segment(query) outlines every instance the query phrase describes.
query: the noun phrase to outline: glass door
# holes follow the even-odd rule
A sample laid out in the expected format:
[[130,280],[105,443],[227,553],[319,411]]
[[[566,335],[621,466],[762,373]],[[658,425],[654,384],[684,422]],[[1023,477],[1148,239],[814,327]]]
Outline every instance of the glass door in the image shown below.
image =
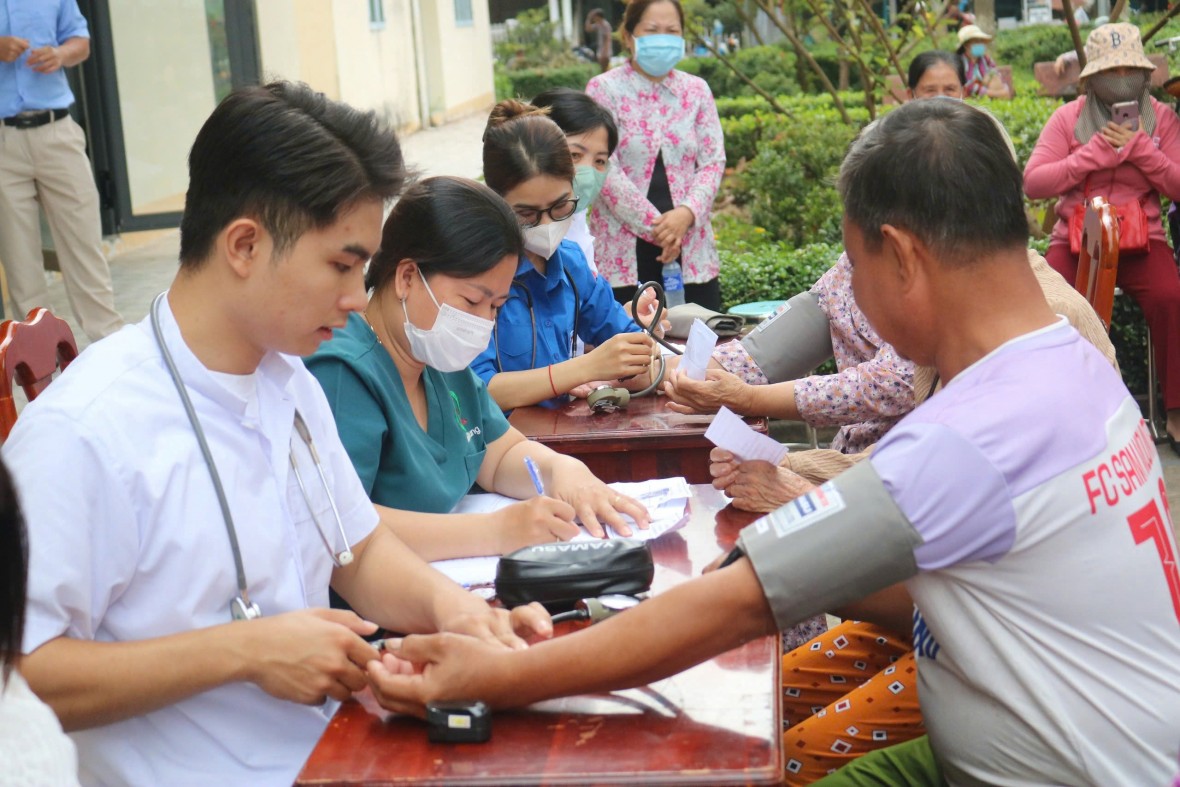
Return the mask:
[[80,5],[91,26],[91,56],[81,71],[80,113],[86,127],[102,204],[104,232],[110,233],[179,226],[187,182],[187,156],[198,129],[219,101],[235,87],[259,82],[253,0],[81,0]]

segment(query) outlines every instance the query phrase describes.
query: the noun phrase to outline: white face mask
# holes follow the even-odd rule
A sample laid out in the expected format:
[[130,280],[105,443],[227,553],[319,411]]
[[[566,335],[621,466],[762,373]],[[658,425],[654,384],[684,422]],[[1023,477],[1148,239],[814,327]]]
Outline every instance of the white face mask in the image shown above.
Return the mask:
[[401,301],[406,318],[405,331],[412,355],[419,361],[441,372],[454,372],[467,368],[478,355],[488,347],[494,327],[494,322],[462,311],[447,304],[439,305],[419,267],[418,272],[432,300],[440,310],[431,329],[423,330],[413,325],[406,309],[405,298]]
[[525,249],[542,257],[547,260],[554,254],[570,228],[570,219],[568,217],[560,221],[554,221],[523,230],[524,242]]

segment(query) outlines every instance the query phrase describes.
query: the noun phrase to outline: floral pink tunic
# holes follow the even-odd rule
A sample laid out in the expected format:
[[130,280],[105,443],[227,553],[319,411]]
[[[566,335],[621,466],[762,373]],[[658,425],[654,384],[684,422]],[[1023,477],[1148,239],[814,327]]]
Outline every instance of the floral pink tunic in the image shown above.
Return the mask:
[[[804,420],[812,426],[842,426],[830,447],[845,453],[858,453],[878,441],[895,423],[915,407],[913,385],[914,363],[903,358],[875,332],[855,302],[851,284],[851,264],[846,254],[842,254],[836,264],[823,275],[810,290],[818,296],[820,307],[828,317],[838,374],[805,377],[795,382],[796,405]],[[735,341],[718,347],[713,355],[722,366],[751,384],[766,384],[768,380],[739,342]]]
[[637,285],[635,237],[654,242],[649,229],[660,213],[646,198],[657,156],[662,152],[673,204],[690,208],[696,220],[684,238],[681,259],[685,282],[702,283],[718,277],[719,262],[710,221],[711,209],[726,165],[723,137],[714,99],[706,83],[700,78],[674,70],[659,84],[649,80],[627,63],[591,79],[585,92],[614,113],[621,134],[606,181],[592,214],[590,228],[595,240],[595,263],[612,286]]

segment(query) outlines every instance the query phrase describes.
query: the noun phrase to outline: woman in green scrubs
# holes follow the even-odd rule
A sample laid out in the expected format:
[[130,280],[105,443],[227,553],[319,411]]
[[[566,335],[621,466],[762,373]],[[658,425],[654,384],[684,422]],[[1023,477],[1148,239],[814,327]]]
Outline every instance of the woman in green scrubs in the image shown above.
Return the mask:
[[[343,442],[373,502],[393,510],[383,518],[402,539],[425,559],[501,554],[535,543],[569,539],[578,533],[575,515],[597,536],[606,522],[625,535],[631,532],[622,512],[646,527],[648,514],[637,501],[615,492],[592,475],[583,463],[528,440],[510,424],[468,364],[488,345],[495,314],[507,299],[523,246],[517,219],[506,203],[486,186],[461,178],[435,176],[407,189],[386,221],[380,251],[373,257],[365,278],[371,301],[304,362],[323,386]],[[450,514],[451,509],[475,486],[523,501],[489,514]],[[546,496],[538,495],[524,458],[535,461]]]

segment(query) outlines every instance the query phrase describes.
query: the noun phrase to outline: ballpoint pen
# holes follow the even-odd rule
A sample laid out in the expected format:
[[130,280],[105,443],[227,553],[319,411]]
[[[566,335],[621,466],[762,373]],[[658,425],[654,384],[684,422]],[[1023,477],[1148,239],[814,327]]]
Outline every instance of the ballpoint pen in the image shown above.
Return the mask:
[[527,470],[531,478],[538,496],[544,496],[545,492],[539,468],[531,457],[525,455],[524,462]]

